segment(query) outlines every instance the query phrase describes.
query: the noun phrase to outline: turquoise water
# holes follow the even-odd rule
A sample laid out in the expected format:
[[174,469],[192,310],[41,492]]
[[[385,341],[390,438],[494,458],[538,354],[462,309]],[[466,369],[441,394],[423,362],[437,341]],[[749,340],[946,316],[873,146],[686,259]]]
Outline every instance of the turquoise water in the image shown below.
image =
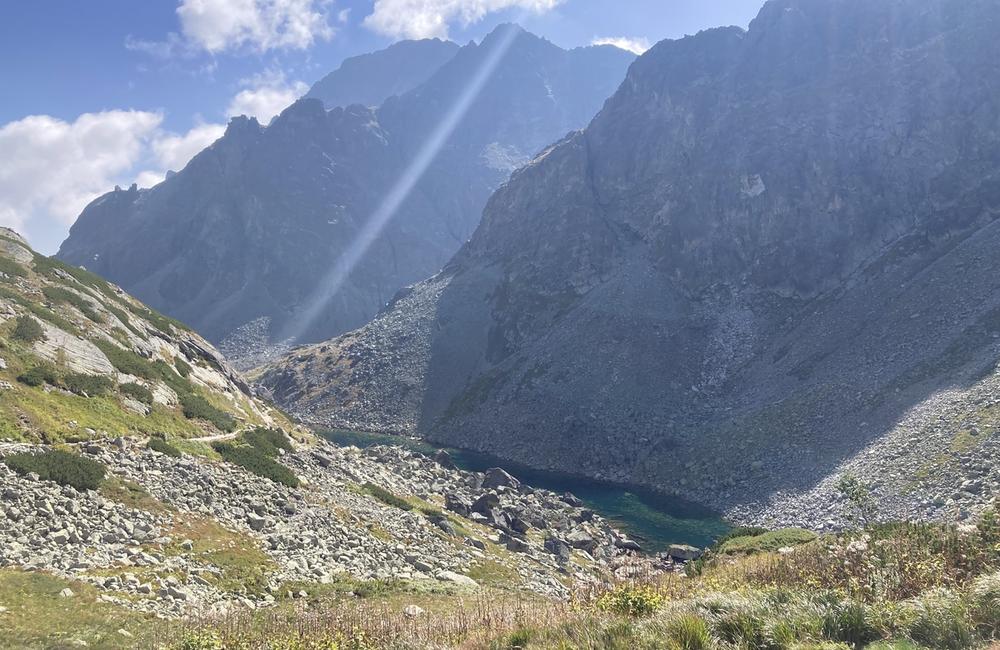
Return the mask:
[[[687,544],[702,547],[707,546],[730,528],[717,514],[696,504],[641,488],[616,484],[531,468],[486,454],[465,450],[446,448],[457,466],[468,471],[483,471],[492,467],[502,467],[520,480],[534,487],[559,492],[572,492],[590,508],[615,524],[640,543],[646,551],[659,551],[674,543]],[[399,446],[430,455],[441,448],[426,442],[402,437],[338,430],[321,433],[325,438],[338,445],[364,448],[376,445]]]

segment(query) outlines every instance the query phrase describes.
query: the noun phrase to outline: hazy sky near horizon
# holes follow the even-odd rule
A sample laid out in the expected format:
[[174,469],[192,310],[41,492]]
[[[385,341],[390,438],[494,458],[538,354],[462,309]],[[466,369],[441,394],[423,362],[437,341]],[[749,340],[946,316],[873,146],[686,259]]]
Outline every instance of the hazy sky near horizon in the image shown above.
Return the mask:
[[445,37],[462,44],[479,39],[502,22],[513,21],[565,48],[606,41],[639,51],[664,38],[676,38],[719,25],[748,25],[764,0],[141,0],[33,0],[5,3],[0,22],[0,224],[20,230],[40,252],[54,253],[84,205],[117,184],[156,184],[168,169],[181,169],[192,156],[220,136],[230,115],[255,115],[263,124],[347,57],[378,49],[405,38]]

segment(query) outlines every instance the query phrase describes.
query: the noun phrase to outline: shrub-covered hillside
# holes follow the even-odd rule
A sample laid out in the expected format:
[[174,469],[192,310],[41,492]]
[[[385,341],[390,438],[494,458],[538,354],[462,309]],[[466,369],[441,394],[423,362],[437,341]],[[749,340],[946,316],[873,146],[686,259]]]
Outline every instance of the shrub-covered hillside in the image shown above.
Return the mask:
[[70,266],[32,251],[24,239],[9,229],[0,230],[0,439],[52,442],[131,434],[168,434],[175,437],[198,437],[234,431],[244,423],[256,425],[288,424],[282,415],[254,398],[247,384],[232,370],[213,347],[183,324],[153,311],[118,288],[81,268]]

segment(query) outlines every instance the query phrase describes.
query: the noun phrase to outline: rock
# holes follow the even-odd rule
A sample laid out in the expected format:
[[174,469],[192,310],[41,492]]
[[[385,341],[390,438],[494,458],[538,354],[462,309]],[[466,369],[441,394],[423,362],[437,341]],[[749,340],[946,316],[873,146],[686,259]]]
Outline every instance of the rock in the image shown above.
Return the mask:
[[573,507],[581,507],[584,505],[582,501],[570,492],[566,492],[560,497],[564,502]]
[[491,512],[500,506],[500,501],[498,495],[494,492],[487,492],[480,496],[471,506],[471,511],[485,515],[488,517]]
[[440,449],[434,455],[434,461],[446,469],[457,469],[457,468],[450,454],[445,449]]
[[569,561],[571,557],[571,551],[569,546],[563,541],[553,536],[548,536],[545,540],[544,545],[544,549],[551,554],[556,555],[561,564]]
[[478,588],[478,583],[471,578],[448,570],[439,572],[436,576],[437,579],[442,581],[451,582],[464,587],[474,588]]
[[59,592],[59,596],[63,598],[71,598],[75,596],[75,593],[68,586]]
[[472,504],[459,495],[448,491],[444,496],[445,502],[445,508],[461,516],[466,517],[469,515],[472,510]]
[[420,616],[424,614],[425,610],[414,604],[412,604],[405,607],[403,611],[404,615],[409,618],[415,618]]
[[314,460],[323,468],[329,468],[332,464],[332,460],[327,456],[317,451],[313,451],[311,455]]
[[699,558],[703,553],[703,549],[688,545],[670,545],[665,553],[675,560],[686,561],[691,561]]
[[263,530],[266,525],[267,519],[254,513],[247,514],[247,523],[251,529],[258,532]]
[[506,541],[506,548],[512,552],[525,553],[530,550],[530,546],[526,541],[518,537],[512,536],[507,536]]
[[566,538],[566,541],[570,546],[590,552],[594,550],[597,546],[596,540],[588,533],[581,529],[576,529],[569,533]]
[[495,489],[501,487],[508,487],[516,490],[520,485],[520,481],[501,468],[491,468],[486,471],[482,486],[483,489]]

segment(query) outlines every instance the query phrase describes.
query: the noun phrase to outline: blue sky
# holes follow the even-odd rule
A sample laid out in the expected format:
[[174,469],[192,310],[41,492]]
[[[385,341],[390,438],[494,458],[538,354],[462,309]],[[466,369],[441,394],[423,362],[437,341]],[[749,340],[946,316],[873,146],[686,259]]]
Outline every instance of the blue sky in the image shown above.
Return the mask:
[[623,39],[619,42],[635,48],[720,25],[748,25],[763,0],[33,0],[3,3],[0,32],[0,223],[20,230],[42,252],[53,253],[83,205],[116,184],[154,185],[168,169],[180,169],[192,155],[219,136],[230,114],[254,113],[264,122],[348,56],[378,49],[403,38],[442,36],[461,43],[480,39],[499,23],[512,20],[563,47],[587,45],[598,39]]

